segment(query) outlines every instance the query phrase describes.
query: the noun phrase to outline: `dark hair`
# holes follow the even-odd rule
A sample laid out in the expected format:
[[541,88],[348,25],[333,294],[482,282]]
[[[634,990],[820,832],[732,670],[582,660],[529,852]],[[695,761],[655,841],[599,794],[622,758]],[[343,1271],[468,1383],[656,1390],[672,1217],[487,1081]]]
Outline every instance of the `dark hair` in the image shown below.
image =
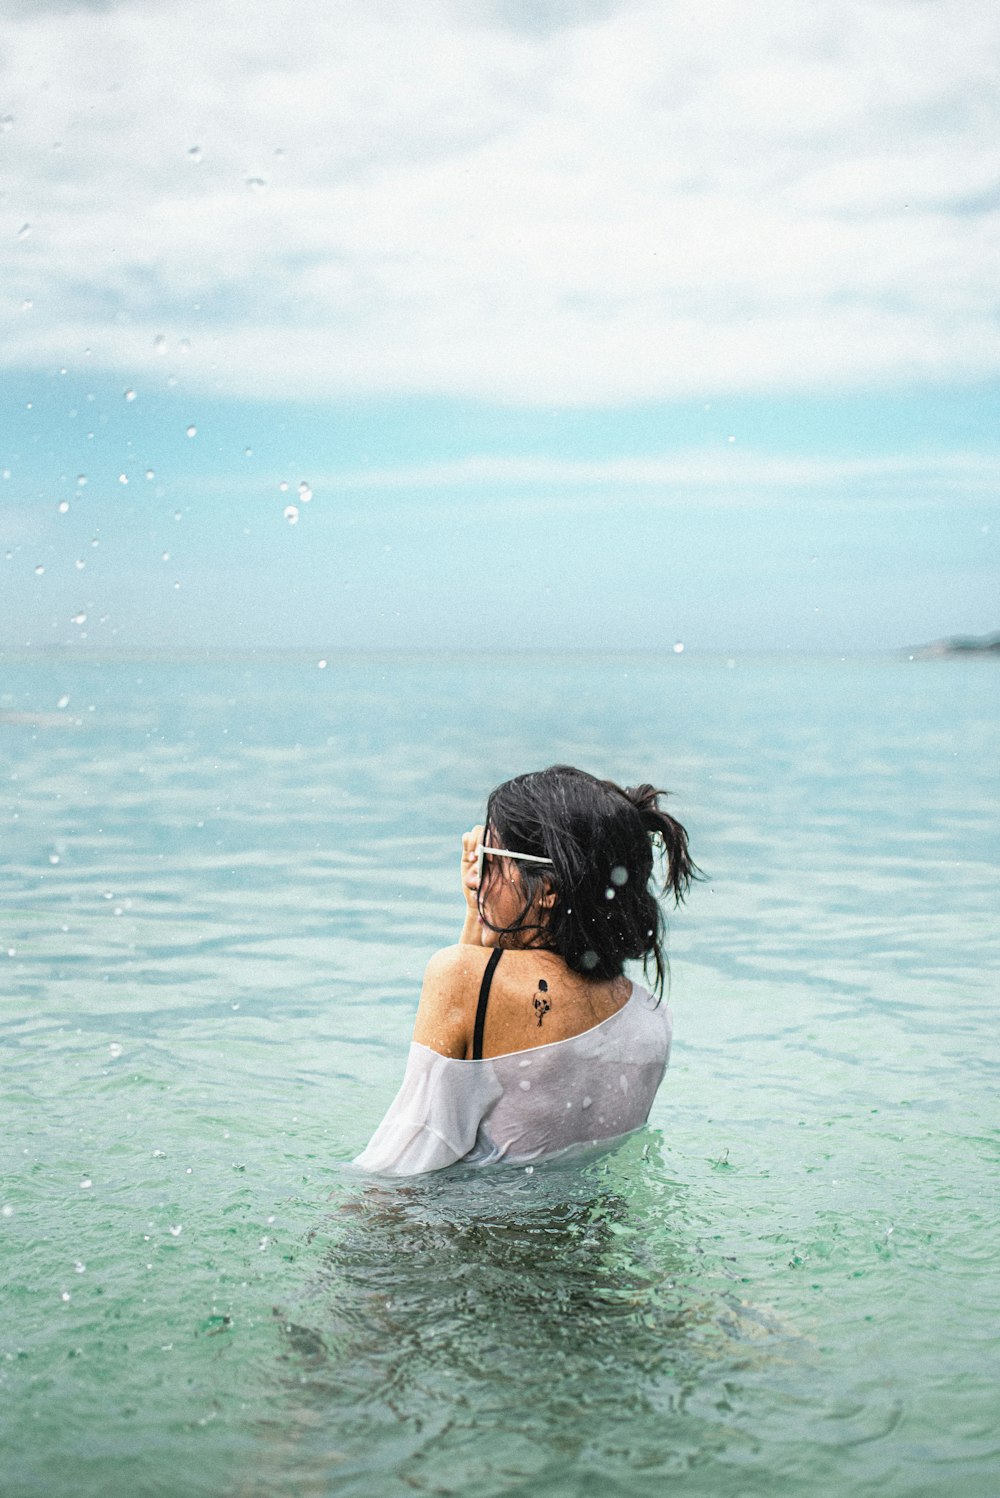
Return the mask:
[[[486,813],[487,839],[501,847],[550,859],[552,867],[517,863],[526,903],[515,923],[497,930],[502,934],[527,933],[531,945],[558,953],[572,970],[596,981],[621,975],[625,960],[641,958],[655,968],[655,989],[661,995],[668,967],[664,949],[665,923],[660,904],[650,885],[654,869],[653,837],[661,838],[667,861],[664,894],[671,893],[677,906],[700,873],[690,857],[685,827],[659,808],[659,797],[668,794],[648,784],[625,788],[568,766],[557,765],[545,770],[521,775],[498,786],[489,797]],[[548,887],[556,897],[543,924],[530,921],[534,900]],[[494,874],[493,860],[486,860],[479,907],[482,916],[481,895]]]

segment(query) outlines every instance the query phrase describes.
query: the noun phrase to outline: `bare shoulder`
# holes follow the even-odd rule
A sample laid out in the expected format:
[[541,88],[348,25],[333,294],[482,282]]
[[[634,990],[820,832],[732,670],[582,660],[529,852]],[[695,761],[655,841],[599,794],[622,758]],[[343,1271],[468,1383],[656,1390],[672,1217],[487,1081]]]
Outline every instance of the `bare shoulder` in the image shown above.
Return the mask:
[[490,954],[489,949],[467,944],[460,944],[437,951],[427,964],[413,1035],[413,1040],[445,1056],[460,1059],[467,1055],[474,1022],[474,1009],[483,972]]

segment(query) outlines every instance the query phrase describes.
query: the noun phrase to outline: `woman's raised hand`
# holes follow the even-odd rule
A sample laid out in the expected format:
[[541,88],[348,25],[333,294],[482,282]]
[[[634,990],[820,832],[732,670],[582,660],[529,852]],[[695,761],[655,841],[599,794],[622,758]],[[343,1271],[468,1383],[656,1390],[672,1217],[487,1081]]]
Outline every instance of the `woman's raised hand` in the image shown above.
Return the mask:
[[462,835],[461,878],[463,891],[468,909],[474,914],[478,914],[477,901],[478,884],[477,873],[477,846],[483,841],[485,829],[483,825],[477,825]]

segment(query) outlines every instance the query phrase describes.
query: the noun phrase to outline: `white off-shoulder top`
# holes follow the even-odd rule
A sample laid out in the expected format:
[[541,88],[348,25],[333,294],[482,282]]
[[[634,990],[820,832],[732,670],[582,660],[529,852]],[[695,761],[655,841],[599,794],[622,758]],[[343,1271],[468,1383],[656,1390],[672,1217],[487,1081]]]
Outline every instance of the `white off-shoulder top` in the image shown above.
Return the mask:
[[411,1044],[403,1082],[380,1126],[354,1164],[368,1171],[399,1176],[419,1174],[455,1164],[528,1163],[613,1140],[644,1124],[668,1061],[672,1029],[670,1009],[635,982],[629,1000],[609,1018],[580,1034],[544,1045],[480,1060],[449,1059],[417,1042]]

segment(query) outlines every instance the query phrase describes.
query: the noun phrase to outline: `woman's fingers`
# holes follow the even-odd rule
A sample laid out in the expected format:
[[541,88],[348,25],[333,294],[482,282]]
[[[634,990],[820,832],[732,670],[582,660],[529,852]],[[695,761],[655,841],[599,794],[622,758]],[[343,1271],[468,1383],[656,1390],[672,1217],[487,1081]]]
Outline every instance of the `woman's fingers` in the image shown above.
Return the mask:
[[484,828],[481,824],[463,834],[461,872],[463,886],[466,892],[473,892],[478,888],[477,867],[477,847],[483,838]]

